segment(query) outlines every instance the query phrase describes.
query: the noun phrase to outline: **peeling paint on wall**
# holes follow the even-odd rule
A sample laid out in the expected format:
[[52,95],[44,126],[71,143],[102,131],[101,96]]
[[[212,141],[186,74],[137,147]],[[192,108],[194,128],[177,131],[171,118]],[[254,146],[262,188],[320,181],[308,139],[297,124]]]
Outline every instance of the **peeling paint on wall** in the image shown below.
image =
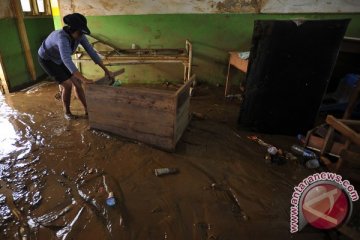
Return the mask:
[[10,0],[0,0],[0,18],[5,18],[12,17],[13,15],[10,5]]
[[144,0],[128,0],[124,1],[112,0],[60,0],[61,10],[63,15],[74,12],[80,12],[88,16],[124,15],[159,14],[165,14],[182,13],[186,14],[195,13],[280,13],[335,13],[341,12],[343,13],[350,12],[348,13],[360,12],[360,0],[190,0],[186,1],[182,0],[158,0],[154,1]]
[[262,6],[263,0],[222,0],[224,1],[217,2],[216,7],[217,8],[219,12],[223,13],[227,12],[231,13],[236,12],[260,12]]

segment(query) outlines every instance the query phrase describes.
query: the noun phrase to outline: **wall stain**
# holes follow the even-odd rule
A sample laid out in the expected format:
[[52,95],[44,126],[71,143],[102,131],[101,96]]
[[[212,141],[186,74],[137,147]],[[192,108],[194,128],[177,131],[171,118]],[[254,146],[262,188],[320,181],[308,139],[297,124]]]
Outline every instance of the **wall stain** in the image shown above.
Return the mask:
[[151,32],[152,31],[151,28],[152,27],[146,26],[143,28],[144,32]]
[[114,9],[114,6],[115,8],[117,4],[115,0],[115,2],[106,0],[100,0],[100,2],[104,9],[110,11]]
[[[216,4],[216,8],[219,12],[223,13],[228,12],[253,12],[255,9],[255,12],[260,13],[263,5],[269,0],[225,0]],[[211,2],[211,7],[213,7],[215,3]]]
[[160,30],[156,30],[156,33],[154,37],[156,39],[160,39],[161,37],[161,31]]

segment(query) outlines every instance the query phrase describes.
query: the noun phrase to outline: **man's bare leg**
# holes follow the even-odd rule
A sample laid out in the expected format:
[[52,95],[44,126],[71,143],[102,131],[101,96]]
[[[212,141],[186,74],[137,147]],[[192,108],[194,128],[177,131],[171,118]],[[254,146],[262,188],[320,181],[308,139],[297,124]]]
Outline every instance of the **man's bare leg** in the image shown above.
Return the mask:
[[61,83],[61,94],[63,106],[65,114],[65,117],[69,119],[72,118],[73,118],[73,116],[70,110],[71,93],[72,89],[72,81],[69,79]]
[[55,97],[55,99],[60,101],[62,97],[62,91],[63,87],[59,84],[59,92],[56,93],[54,97]]
[[75,88],[75,93],[77,97],[80,101],[82,104],[84,108],[86,116],[88,114],[87,107],[87,105],[84,90],[81,84],[81,81],[78,79],[74,77],[72,77],[71,80]]

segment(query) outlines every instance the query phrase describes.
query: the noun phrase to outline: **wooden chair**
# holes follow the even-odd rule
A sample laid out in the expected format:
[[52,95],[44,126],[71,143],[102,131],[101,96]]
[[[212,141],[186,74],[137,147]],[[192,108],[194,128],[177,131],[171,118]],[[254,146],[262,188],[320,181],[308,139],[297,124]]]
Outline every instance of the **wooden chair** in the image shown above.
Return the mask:
[[[344,160],[346,160],[358,156],[358,153],[354,152],[349,149],[350,145],[354,145],[360,147],[360,134],[358,133],[356,128],[360,129],[360,120],[353,120],[349,119],[358,101],[360,93],[360,82],[359,82],[350,97],[349,103],[347,108],[344,114],[342,119],[338,119],[331,115],[327,115],[326,122],[329,127],[326,134],[324,138],[317,137],[314,135],[315,129],[309,131],[305,140],[305,146],[320,152],[320,159],[331,171],[338,172],[343,164]],[[335,132],[339,133],[346,139],[344,143],[339,142],[335,141]],[[332,163],[326,156],[328,154],[339,157],[338,161],[336,163]],[[360,164],[360,158],[358,158],[359,162]]]

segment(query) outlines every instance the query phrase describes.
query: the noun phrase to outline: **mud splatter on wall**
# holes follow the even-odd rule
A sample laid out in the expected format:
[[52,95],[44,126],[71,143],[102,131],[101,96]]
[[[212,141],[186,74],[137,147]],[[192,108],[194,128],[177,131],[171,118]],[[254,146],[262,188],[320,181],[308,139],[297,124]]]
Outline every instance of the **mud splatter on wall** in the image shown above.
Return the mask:
[[118,15],[160,14],[187,13],[276,13],[325,13],[352,12],[350,13],[360,12],[360,0],[326,0],[322,1],[316,0],[190,0],[186,1],[180,0],[158,0],[154,1],[144,0],[128,0],[124,1],[110,0],[61,0],[60,4],[62,13],[66,14],[74,11],[81,12],[86,15],[91,16]]
[[257,12],[261,12],[261,10],[262,4],[266,1],[264,0],[224,0],[217,3],[216,6],[219,12],[223,13],[224,12],[252,12],[256,11]]
[[[254,20],[261,19],[307,19],[352,18],[347,36],[360,37],[360,14],[345,14],[346,11],[351,12],[357,9],[358,3],[354,0],[214,0],[126,0],[122,1],[114,0],[60,0],[60,12],[62,16],[74,12],[79,12],[86,15],[92,34],[101,38],[120,48],[130,48],[133,43],[140,48],[184,48],[185,39],[189,39],[193,44],[194,53],[193,70],[198,79],[211,83],[224,83],[227,71],[228,51],[247,51],[250,46]],[[182,76],[182,65],[175,71],[173,67],[163,66],[138,66],[126,66],[126,73],[122,75],[124,82],[141,81],[149,83],[177,80],[174,75],[180,73],[179,80]],[[84,73],[90,78],[96,79],[101,76],[102,70],[90,63],[83,63],[82,68]],[[318,12],[322,11],[328,14],[311,14],[315,5]],[[298,14],[292,14],[288,11],[298,11]],[[273,11],[280,14],[270,13],[265,11]],[[284,3],[288,4],[287,9]],[[241,79],[235,77],[234,80]]]
[[263,6],[261,12],[268,13],[341,13],[356,13],[360,12],[360,0],[270,0],[265,4]]

